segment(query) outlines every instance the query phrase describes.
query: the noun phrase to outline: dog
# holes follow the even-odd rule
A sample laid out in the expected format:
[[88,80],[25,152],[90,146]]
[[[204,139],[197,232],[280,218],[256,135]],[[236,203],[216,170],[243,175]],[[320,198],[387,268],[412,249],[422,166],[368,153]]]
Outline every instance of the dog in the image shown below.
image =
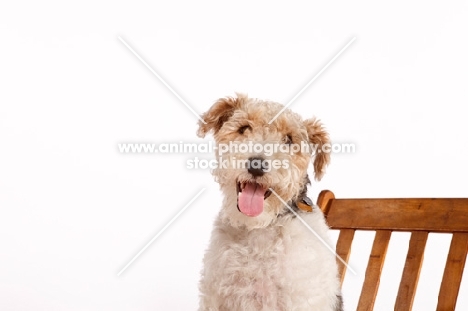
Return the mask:
[[[322,152],[323,147],[330,143],[329,136],[320,121],[315,118],[304,120],[297,114],[288,109],[277,115],[285,107],[279,103],[252,98],[241,93],[236,96],[221,98],[202,116],[197,133],[202,138],[209,133],[213,133],[218,153],[218,166],[212,172],[224,195],[221,209],[215,221],[210,243],[204,257],[200,283],[200,311],[311,311],[343,311],[343,305],[335,256],[322,242],[332,245],[328,236],[328,228],[321,210],[313,205],[307,197],[307,187],[310,182],[307,171],[309,164],[313,160],[314,176],[317,181],[321,179],[330,160],[330,152]],[[293,152],[291,146],[316,146],[315,153],[312,147]],[[322,241],[312,234],[311,229],[321,237]]]

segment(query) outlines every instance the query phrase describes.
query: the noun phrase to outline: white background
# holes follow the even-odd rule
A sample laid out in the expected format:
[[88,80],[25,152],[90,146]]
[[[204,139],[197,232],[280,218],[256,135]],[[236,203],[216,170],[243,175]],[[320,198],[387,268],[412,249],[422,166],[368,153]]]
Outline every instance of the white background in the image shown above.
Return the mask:
[[[212,222],[222,201],[219,191],[208,170],[186,170],[186,161],[194,155],[119,155],[118,142],[203,142],[196,135],[196,117],[117,39],[121,35],[199,114],[207,110],[216,99],[240,91],[256,97],[287,103],[354,36],[356,40],[290,107],[305,117],[317,116],[322,119],[335,142],[356,143],[356,154],[335,154],[324,181],[313,184],[310,194],[315,200],[321,189],[332,189],[338,197],[467,197],[468,158],[466,108],[468,101],[468,6],[467,1],[392,1],[377,5],[375,1],[301,2],[204,2],[174,1],[169,4],[136,1],[128,2],[81,1],[70,5],[60,1],[11,2],[0,7],[0,310],[197,310],[197,284],[203,253],[208,243]],[[451,236],[431,234],[414,310],[435,310],[438,289]],[[375,310],[392,310],[406,250],[408,235],[400,232],[392,239]],[[358,234],[350,263],[359,275],[347,275],[344,292],[347,311],[355,309],[373,234]],[[202,187],[207,190],[118,278],[117,273],[143,248]],[[468,282],[465,272],[457,310],[468,310]]]

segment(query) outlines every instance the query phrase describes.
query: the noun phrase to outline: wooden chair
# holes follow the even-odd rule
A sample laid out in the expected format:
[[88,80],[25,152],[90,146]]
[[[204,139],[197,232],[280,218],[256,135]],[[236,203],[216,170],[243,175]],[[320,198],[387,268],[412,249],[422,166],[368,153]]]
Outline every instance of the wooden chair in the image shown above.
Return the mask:
[[[395,304],[395,310],[411,310],[423,261],[424,251],[429,232],[453,233],[438,298],[437,310],[454,310],[457,299],[468,249],[468,198],[416,198],[384,199],[336,199],[332,191],[324,190],[319,195],[317,203],[324,213],[331,228],[340,230],[339,236],[336,247],[337,254],[347,263],[350,255],[352,241],[356,230],[375,230],[376,232],[357,309],[358,311],[373,310],[387,249],[392,231],[404,231],[411,232],[409,247]],[[341,261],[337,261],[341,278],[343,284],[346,267]]]

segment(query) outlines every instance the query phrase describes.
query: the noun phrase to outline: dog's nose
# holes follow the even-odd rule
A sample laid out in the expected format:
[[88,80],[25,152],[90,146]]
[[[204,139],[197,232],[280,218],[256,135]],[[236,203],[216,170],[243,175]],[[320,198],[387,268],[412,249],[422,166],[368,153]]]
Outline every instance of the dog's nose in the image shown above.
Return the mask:
[[254,177],[260,177],[264,175],[265,171],[269,170],[268,169],[268,163],[266,163],[262,157],[250,157],[248,160],[248,172]]

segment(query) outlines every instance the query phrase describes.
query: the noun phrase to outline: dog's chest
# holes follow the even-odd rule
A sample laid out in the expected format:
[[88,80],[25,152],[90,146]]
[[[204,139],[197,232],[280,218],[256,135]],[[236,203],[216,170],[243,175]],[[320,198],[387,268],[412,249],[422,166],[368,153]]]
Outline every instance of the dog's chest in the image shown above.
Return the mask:
[[235,234],[231,237],[233,241],[229,250],[228,264],[233,268],[230,272],[235,272],[230,276],[233,276],[236,283],[250,288],[257,296],[271,295],[278,291],[281,286],[282,280],[280,276],[284,276],[284,271],[286,264],[286,255],[288,244],[288,239],[285,239],[281,228],[269,228],[249,231]]
[[232,235],[233,246],[237,249],[240,255],[246,255],[253,265],[257,259],[263,266],[267,260],[281,260],[281,258],[284,253],[286,247],[283,233],[281,227],[273,227],[275,228],[257,229],[249,231],[241,232]]

